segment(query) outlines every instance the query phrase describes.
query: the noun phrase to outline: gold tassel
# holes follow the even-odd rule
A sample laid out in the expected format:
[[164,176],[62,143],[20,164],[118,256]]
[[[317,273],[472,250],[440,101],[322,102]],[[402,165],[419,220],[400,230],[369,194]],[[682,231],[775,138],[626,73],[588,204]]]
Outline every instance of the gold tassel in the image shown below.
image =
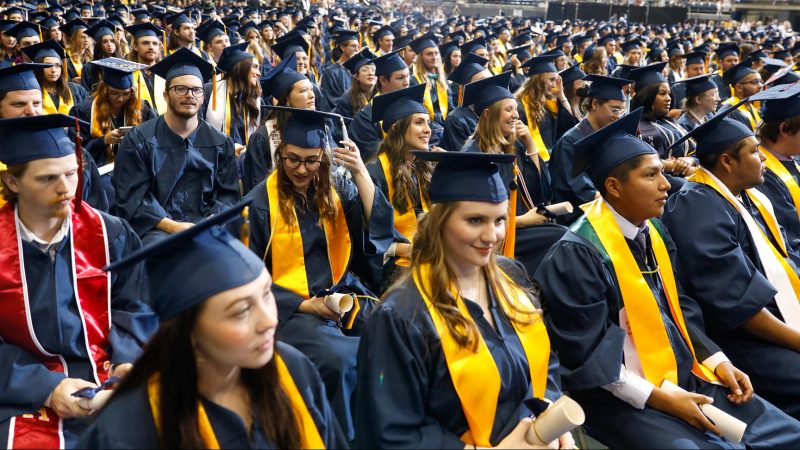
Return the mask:
[[243,244],[247,247],[249,247],[249,236],[250,232],[249,225],[249,206],[245,206],[241,213],[241,218],[242,216],[243,221],[240,233],[240,239]]
[[216,69],[213,69],[212,76],[212,109],[216,111],[217,105],[217,88],[216,73]]

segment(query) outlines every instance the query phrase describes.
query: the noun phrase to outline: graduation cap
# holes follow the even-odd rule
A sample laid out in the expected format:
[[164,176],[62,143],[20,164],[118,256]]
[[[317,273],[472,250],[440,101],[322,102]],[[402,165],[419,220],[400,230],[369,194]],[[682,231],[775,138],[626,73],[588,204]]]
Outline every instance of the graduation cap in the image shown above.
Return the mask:
[[197,77],[204,83],[210,79],[214,73],[214,69],[212,65],[187,48],[181,47],[172,54],[168,56],[161,61],[150,67],[150,71],[166,80],[168,82],[176,77],[187,75],[192,75]]
[[170,235],[154,244],[147,246],[104,268],[108,273],[143,261],[147,274],[153,308],[163,322],[219,293],[247,284],[257,279],[265,269],[263,261],[242,243],[222,228],[225,223],[239,217],[250,201],[246,200],[234,206],[199,222],[187,230]]
[[22,8],[15,6],[11,6],[13,7],[6,8],[3,12],[3,13],[6,17],[10,17],[12,15],[20,15],[24,16],[24,12]]
[[780,50],[773,53],[772,57],[776,59],[783,60],[789,58],[793,57],[792,56],[789,51],[790,50]]
[[395,36],[395,29],[388,25],[383,26],[372,34],[372,38],[373,42],[377,43],[380,39],[386,36]]
[[547,51],[540,54],[540,56],[554,56],[557,58],[556,59],[560,57],[565,57],[566,55],[560,48],[556,47],[552,49]]
[[349,41],[359,41],[359,35],[358,31],[346,30],[341,30],[336,32],[334,36],[334,42],[337,44],[343,44]]
[[263,92],[279,100],[286,97],[295,83],[302,80],[309,80],[306,76],[300,73],[295,70],[297,64],[295,55],[293,54],[283,60],[275,67],[265,74],[260,80]]
[[686,87],[685,95],[688,97],[698,95],[709,90],[718,88],[717,84],[711,79],[713,75],[711,74],[706,74],[682,80],[678,80],[675,84],[680,83],[684,83]]
[[588,169],[590,177],[595,186],[602,186],[609,174],[621,164],[631,159],[642,155],[657,154],[656,150],[638,137],[637,131],[643,108],[638,109],[585,137],[575,143],[575,155],[573,163],[573,177]]
[[68,22],[60,27],[60,29],[65,35],[70,37],[78,31],[82,29],[88,29],[88,25],[83,21],[79,17]]
[[413,51],[418,54],[422,52],[428,48],[438,48],[438,40],[434,34],[430,31],[415,39],[409,44]]
[[686,61],[685,65],[705,65],[706,61],[706,53],[699,51],[694,51],[692,52],[683,54],[682,56]]
[[486,41],[484,37],[480,37],[464,43],[461,47],[462,55],[468,53],[473,53],[478,50],[482,49],[486,50]]
[[173,14],[167,17],[166,22],[176,29],[182,25],[187,23],[191,24],[192,22],[185,11],[181,11]]
[[293,30],[272,46],[272,50],[278,54],[282,60],[296,53],[296,52],[301,51],[307,54],[309,53],[309,45],[305,38],[300,33],[295,30]]
[[19,22],[16,21],[2,19],[4,20],[0,20],[0,33],[4,33],[6,32],[13,27]]
[[666,78],[663,75],[663,71],[667,64],[667,62],[659,62],[631,70],[627,76],[635,82],[635,89],[638,91],[649,85],[663,83],[667,82]]
[[632,80],[591,74],[581,78],[585,81],[591,82],[588,91],[588,97],[599,99],[625,101],[625,96],[623,92],[623,87],[634,82]]
[[398,55],[397,50],[394,51],[376,58],[372,61],[376,67],[376,76],[390,77],[392,73],[400,70],[407,69],[408,67],[401,57]]
[[6,31],[6,35],[12,36],[19,40],[23,38],[30,37],[41,37],[41,30],[39,25],[28,21],[23,21],[18,23]]
[[210,20],[202,23],[196,30],[196,34],[199,39],[205,43],[209,43],[218,36],[226,36],[226,29],[224,24],[218,20]]
[[499,173],[498,164],[510,164],[515,160],[516,156],[512,154],[495,154],[472,152],[439,152],[413,151],[412,154],[418,159],[437,163],[433,171],[428,189],[431,203],[437,203],[463,201],[487,202],[497,204],[509,199],[508,191]]
[[761,116],[764,121],[778,121],[800,116],[800,83],[793,83],[791,84],[777,85],[754,95],[749,98],[749,101],[761,101]]
[[704,156],[720,153],[733,144],[749,136],[754,136],[753,131],[746,125],[736,120],[731,119],[727,117],[730,112],[737,109],[739,105],[749,99],[746,99],[721,111],[673,143],[668,149],[675,148],[690,138],[694,139],[696,146],[695,156],[702,160]]
[[608,34],[598,39],[597,42],[598,45],[605,46],[607,43],[616,41],[617,39],[616,35],[612,34]]
[[274,107],[270,105],[265,105],[265,109],[274,109],[291,113],[286,123],[281,131],[281,138],[283,142],[302,148],[326,148],[330,145],[328,134],[326,119],[331,118],[342,118],[337,114],[314,110],[285,107]]
[[11,91],[28,90],[39,90],[40,86],[34,74],[34,69],[42,69],[52,67],[52,65],[48,64],[23,63],[8,67],[0,68],[0,95]]
[[366,47],[359,52],[355,54],[344,63],[343,67],[348,70],[351,74],[356,75],[361,67],[368,64],[374,64],[373,60],[377,57]]
[[469,83],[471,78],[482,71],[487,70],[486,67],[489,61],[488,60],[473,53],[469,53],[464,57],[463,57],[461,62],[451,73],[448,77],[448,80],[457,83],[461,85],[465,85]]
[[751,63],[747,58],[745,60],[728,69],[723,72],[723,79],[725,83],[730,85],[734,85],[748,75],[757,73],[751,68]]
[[640,40],[638,39],[633,39],[622,43],[620,46],[624,54],[625,53],[626,53],[636,49],[640,49],[642,44]]
[[142,24],[137,24],[126,27],[125,29],[128,33],[132,34],[135,39],[138,39],[144,37],[151,37],[162,38],[164,33],[162,29],[155,25],[151,23],[140,23]]
[[439,46],[439,50],[443,61],[447,61],[450,57],[453,52],[457,50],[460,51],[459,45],[458,41],[450,41]]
[[560,56],[558,55],[544,55],[529,59],[528,61],[521,65],[522,69],[528,68],[527,74],[529,77],[536,74],[547,73],[551,72],[556,73],[558,72],[553,62]]
[[133,73],[139,70],[147,68],[147,65],[133,62],[118,58],[112,57],[90,62],[95,65],[101,68],[103,72],[103,83],[117,89],[125,90],[133,87]]
[[86,33],[90,36],[96,41],[100,41],[103,36],[109,35],[114,36],[115,32],[115,27],[110,21],[106,20],[101,20],[96,23],[87,29]]
[[562,82],[565,86],[570,85],[577,80],[583,79],[587,75],[581,69],[580,64],[575,64],[559,72]]
[[63,60],[66,56],[64,48],[55,40],[50,39],[43,42],[26,47],[22,49],[22,52],[26,54],[32,62],[41,62],[44,58],[49,57],[57,58],[59,60]]
[[138,8],[131,10],[131,14],[132,14],[135,20],[140,21],[146,18],[150,15],[150,12],[145,8]]
[[464,85],[462,106],[468,106],[472,105],[476,115],[480,116],[485,109],[497,102],[504,99],[513,99],[514,97],[508,88],[512,72],[508,71],[498,75],[486,78]]
[[731,42],[721,43],[715,50],[718,59],[721,60],[729,56],[739,56],[740,52],[739,46],[735,43]]
[[426,85],[421,84],[402,89],[374,97],[372,104],[373,106],[371,119],[373,123],[380,123],[384,132],[388,132],[392,125],[401,119],[416,113],[423,113],[427,115],[428,111],[423,104],[423,98],[425,94]]
[[249,42],[245,42],[240,44],[229,46],[224,48],[217,65],[218,68],[224,72],[228,72],[232,70],[235,65],[242,60],[255,58],[256,56],[246,51],[249,45]]

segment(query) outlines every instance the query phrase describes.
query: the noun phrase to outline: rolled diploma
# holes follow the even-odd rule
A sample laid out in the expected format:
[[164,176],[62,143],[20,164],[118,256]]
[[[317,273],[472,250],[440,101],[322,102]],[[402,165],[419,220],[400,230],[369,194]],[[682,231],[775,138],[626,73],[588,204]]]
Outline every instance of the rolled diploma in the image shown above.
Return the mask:
[[[710,404],[704,404],[699,406],[704,415],[713,423],[715,424],[725,438],[730,441],[736,443],[740,443],[747,426],[747,424],[716,407]],[[660,388],[670,391],[685,391],[685,390],[665,379]]]
[[328,308],[337,313],[342,314],[349,312],[353,308],[354,300],[352,296],[348,294],[335,293],[329,295],[325,297],[325,303]]
[[526,435],[526,441],[533,445],[545,445],[557,439],[565,433],[570,431],[583,424],[585,420],[585,414],[581,406],[572,399],[566,396],[563,396],[546,409],[542,414],[533,421]]
[[572,213],[574,209],[570,202],[562,202],[555,204],[549,205],[545,207],[551,214],[558,216],[566,214]]

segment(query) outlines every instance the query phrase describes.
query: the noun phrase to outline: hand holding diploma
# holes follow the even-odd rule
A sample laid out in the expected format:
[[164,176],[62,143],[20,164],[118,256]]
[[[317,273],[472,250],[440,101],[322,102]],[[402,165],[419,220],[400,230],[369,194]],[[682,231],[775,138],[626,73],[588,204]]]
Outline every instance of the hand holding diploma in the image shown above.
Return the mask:
[[563,396],[552,404],[532,422],[526,434],[526,441],[531,444],[546,445],[555,441],[559,441],[559,449],[568,442],[560,442],[566,439],[565,436],[568,435],[570,441],[572,436],[568,433],[585,422],[585,413],[579,404],[567,396]]
[[[712,423],[716,432],[730,441],[736,443],[740,443],[747,426],[747,424],[714,406],[709,402],[700,404],[698,406],[703,415]],[[687,393],[686,391],[667,380],[662,383],[661,389],[668,392],[683,393]]]

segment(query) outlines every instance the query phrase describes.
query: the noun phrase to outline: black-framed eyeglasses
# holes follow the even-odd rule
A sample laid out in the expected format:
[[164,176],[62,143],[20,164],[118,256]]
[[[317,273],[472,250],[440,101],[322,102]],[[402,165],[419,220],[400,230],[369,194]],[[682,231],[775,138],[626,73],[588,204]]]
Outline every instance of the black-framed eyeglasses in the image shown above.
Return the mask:
[[295,169],[299,168],[301,164],[304,165],[307,170],[312,171],[319,169],[321,162],[321,154],[319,157],[304,159],[297,158],[296,156],[290,155],[288,156],[280,155],[281,160],[282,160],[287,168],[291,169]]
[[178,96],[186,97],[191,91],[191,95],[196,98],[202,97],[204,94],[204,89],[201,87],[195,87],[191,88],[186,86],[180,85],[170,86],[169,90],[173,90]]

